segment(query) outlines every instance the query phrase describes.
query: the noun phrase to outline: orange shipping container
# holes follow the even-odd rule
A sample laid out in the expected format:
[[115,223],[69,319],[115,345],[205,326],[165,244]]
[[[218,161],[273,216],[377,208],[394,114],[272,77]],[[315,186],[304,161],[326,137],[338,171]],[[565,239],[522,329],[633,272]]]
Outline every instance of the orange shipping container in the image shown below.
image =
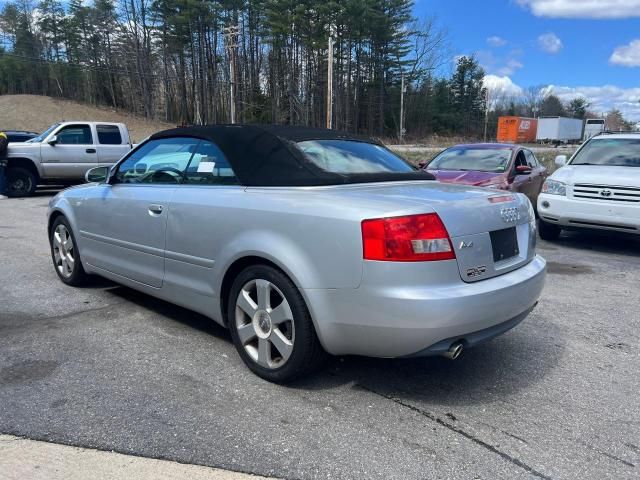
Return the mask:
[[497,137],[497,141],[503,143],[533,143],[536,141],[537,123],[537,119],[511,116],[499,117],[498,122]]

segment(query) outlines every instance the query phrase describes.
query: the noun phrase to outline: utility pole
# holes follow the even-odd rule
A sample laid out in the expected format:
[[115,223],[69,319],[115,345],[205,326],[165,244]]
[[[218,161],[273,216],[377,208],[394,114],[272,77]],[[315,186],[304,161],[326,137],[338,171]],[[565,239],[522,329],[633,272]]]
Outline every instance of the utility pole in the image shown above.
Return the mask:
[[405,73],[401,72],[401,85],[400,108],[400,125],[399,138],[400,142],[402,144],[405,132],[404,123],[404,106],[405,84],[405,79],[404,74]]
[[230,93],[230,124],[236,124],[236,99],[235,101],[236,93],[236,66],[237,38],[240,30],[240,26],[229,26],[224,29],[224,33],[227,43],[227,48],[229,53]]
[[331,27],[328,41],[327,76],[327,93],[326,116],[326,129],[332,129],[333,121],[332,123],[333,115],[333,36],[334,30],[332,25]]
[[489,91],[487,88],[485,91],[485,111],[484,132],[484,137],[483,135],[484,140],[483,140],[486,144],[487,140],[488,120],[489,110]]

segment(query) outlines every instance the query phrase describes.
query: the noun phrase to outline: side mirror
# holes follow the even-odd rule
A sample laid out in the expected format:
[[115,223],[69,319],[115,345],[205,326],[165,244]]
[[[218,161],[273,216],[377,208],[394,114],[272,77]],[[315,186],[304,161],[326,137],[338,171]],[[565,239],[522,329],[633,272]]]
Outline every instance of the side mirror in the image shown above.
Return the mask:
[[560,167],[561,167],[567,164],[567,156],[565,155],[557,155],[555,159],[555,164]]
[[108,178],[110,170],[110,167],[103,166],[101,167],[95,167],[87,171],[85,175],[85,181],[88,183],[104,183]]
[[54,146],[57,144],[58,140],[57,135],[52,135],[47,142],[49,145]]
[[532,173],[532,169],[530,166],[526,166],[522,165],[516,167],[516,173],[519,175],[528,175]]
[[427,166],[427,162],[425,161],[422,161],[418,162],[418,167],[419,169],[423,169]]

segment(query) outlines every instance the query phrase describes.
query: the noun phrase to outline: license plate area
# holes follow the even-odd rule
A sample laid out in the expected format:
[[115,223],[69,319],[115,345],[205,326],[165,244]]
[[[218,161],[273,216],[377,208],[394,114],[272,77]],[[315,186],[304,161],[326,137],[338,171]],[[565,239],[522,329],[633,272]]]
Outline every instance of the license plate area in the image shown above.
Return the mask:
[[490,236],[492,247],[493,258],[494,262],[498,262],[512,258],[520,254],[519,249],[516,228],[514,227],[490,232]]

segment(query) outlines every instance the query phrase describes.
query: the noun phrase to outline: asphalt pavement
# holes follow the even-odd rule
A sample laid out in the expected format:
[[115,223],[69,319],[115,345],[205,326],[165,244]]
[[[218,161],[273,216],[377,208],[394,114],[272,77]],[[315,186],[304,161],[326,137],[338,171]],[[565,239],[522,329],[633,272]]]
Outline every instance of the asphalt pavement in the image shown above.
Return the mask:
[[549,278],[538,307],[520,326],[486,345],[467,350],[455,363],[442,358],[391,360],[348,357],[331,359],[323,371],[289,386],[276,386],[251,375],[237,355],[227,332],[200,315],[103,280],[81,290],[65,286],[57,278],[51,264],[45,228],[48,193],[31,198],[0,200],[0,433],[64,444],[284,478],[484,479],[505,478],[579,479],[640,478],[640,238],[607,234],[565,233],[558,242],[539,244],[539,251],[549,262]]

